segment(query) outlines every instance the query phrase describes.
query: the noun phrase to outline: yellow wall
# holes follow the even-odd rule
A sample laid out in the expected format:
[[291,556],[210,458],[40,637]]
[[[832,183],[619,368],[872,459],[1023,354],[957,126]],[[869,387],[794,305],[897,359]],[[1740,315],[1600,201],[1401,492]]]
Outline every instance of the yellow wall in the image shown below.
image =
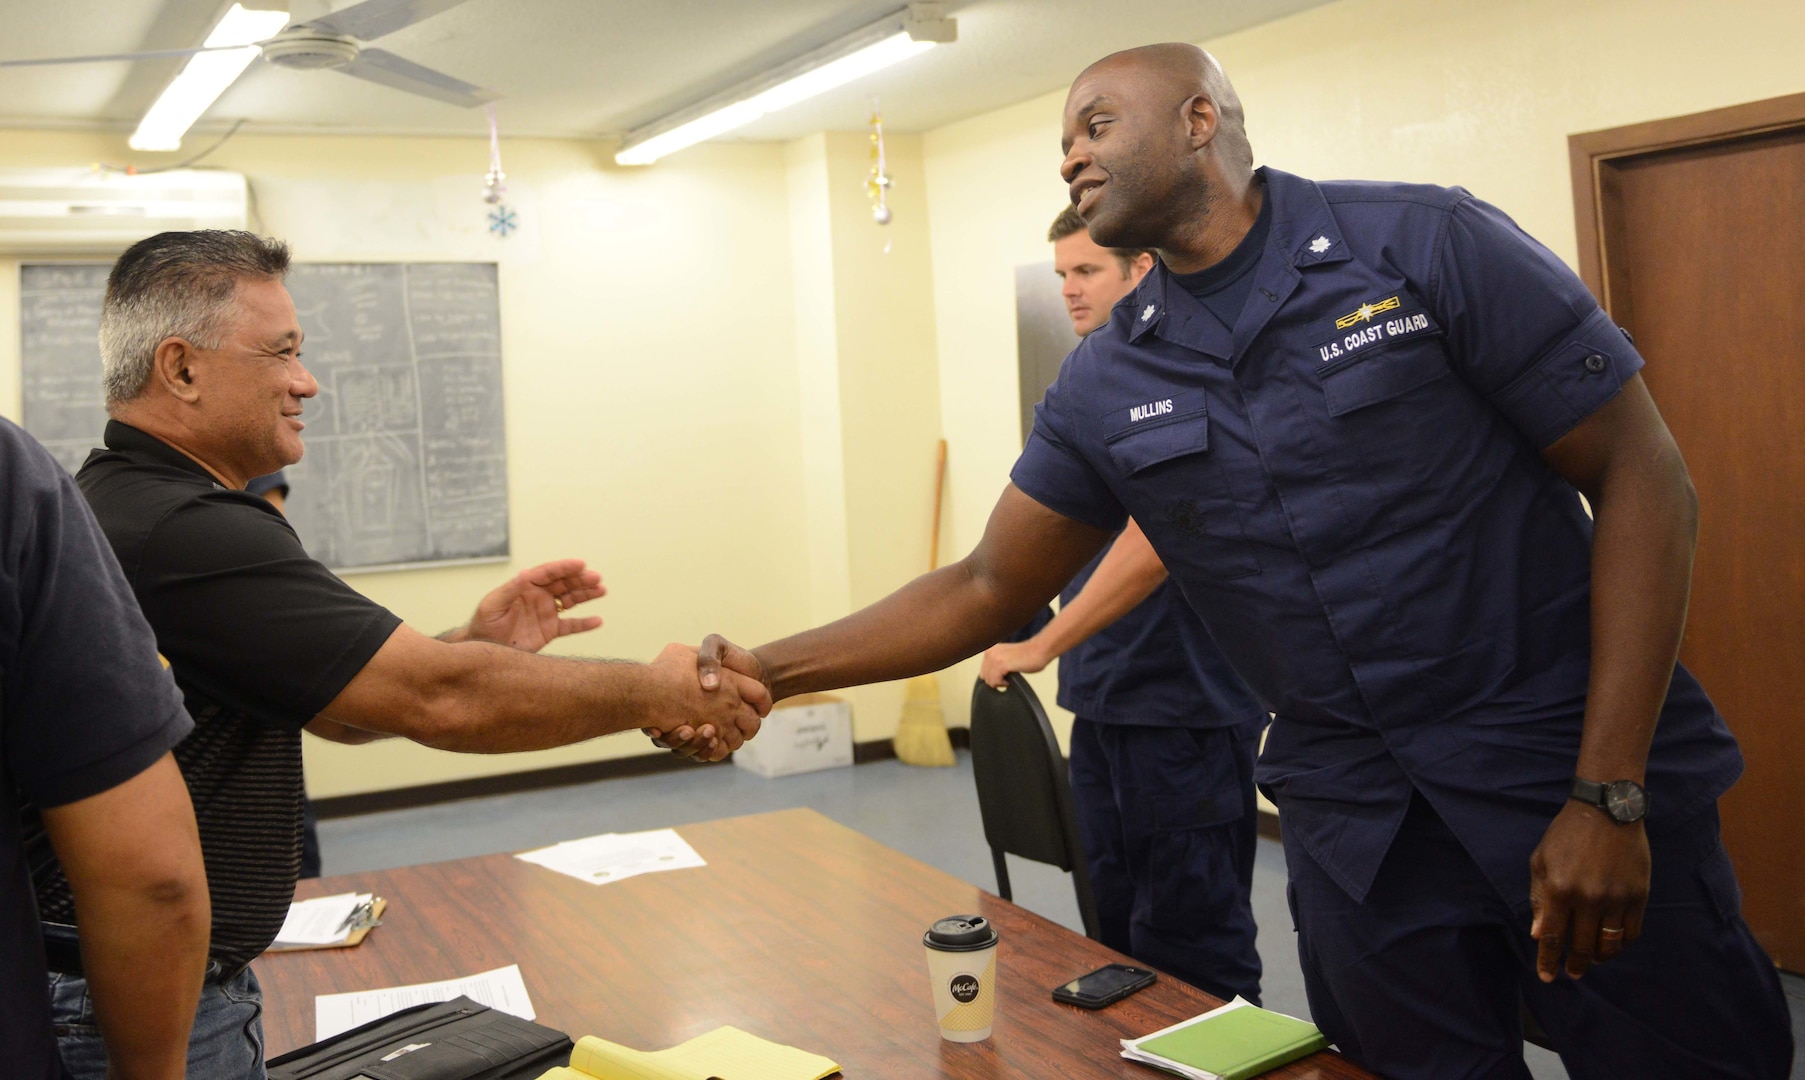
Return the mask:
[[[1500,206],[1570,263],[1576,256],[1566,140],[1567,135],[1805,91],[1797,44],[1805,39],[1805,5],[1764,0],[1589,0],[1345,0],[1203,44],[1218,56],[1240,93],[1259,162],[1312,177],[1394,179],[1459,184]],[[931,131],[925,138],[944,428],[953,448],[952,547],[962,553],[975,543],[1021,444],[1016,411],[1013,267],[1049,258],[1044,230],[1066,197],[1057,170],[1063,87],[1040,98]]]
[[[712,629],[753,644],[809,625],[809,572],[802,481],[801,407],[790,284],[790,240],[784,152],[776,145],[728,144],[698,148],[648,171],[615,169],[604,144],[512,139],[504,145],[505,166],[525,231],[500,243],[485,234],[480,189],[488,148],[483,140],[239,136],[209,161],[251,178],[268,232],[289,239],[299,260],[499,259],[513,563],[352,576],[347,580],[425,632],[463,622],[481,592],[516,570],[550,558],[579,555],[603,571],[611,595],[592,606],[607,619],[602,631],[560,643],[559,652],[649,659],[668,641],[694,642]],[[354,749],[307,739],[309,782],[316,797],[645,752],[650,744],[634,733],[554,751],[497,757],[454,756],[399,741]],[[62,165],[129,158],[121,138],[93,134],[0,132],[0,166]],[[13,261],[0,261],[0,413],[19,418],[17,273]]]
[[[860,187],[868,163],[863,133],[826,133],[785,145],[724,143],[687,150],[643,171],[613,168],[605,143],[509,139],[503,153],[526,229],[504,243],[485,236],[478,194],[487,145],[476,139],[238,136],[209,161],[251,177],[268,232],[290,239],[300,260],[493,259],[500,261],[514,560],[512,564],[353,576],[352,583],[426,631],[461,622],[481,591],[510,571],[550,557],[579,554],[603,569],[613,594],[597,606],[609,624],[565,651],[639,658],[714,629],[751,644],[828,620],[884,594],[925,566],[933,442],[944,430],[951,446],[943,558],[958,558],[975,543],[1018,450],[1013,268],[1049,258],[1044,231],[1066,196],[1057,174],[1061,90],[891,144],[896,224],[875,228]],[[1564,257],[1574,253],[1566,135],[1805,90],[1795,47],[1805,36],[1805,5],[1732,0],[1706,5],[1670,0],[1345,0],[1209,43],[1240,87],[1259,159],[1304,175],[1459,182],[1504,208]],[[323,796],[648,751],[637,735],[556,751],[491,759],[442,754],[403,744],[341,749],[309,740],[309,783]],[[128,159],[119,135],[0,131],[0,168]],[[0,414],[18,417],[17,272],[0,259]],[[856,739],[881,739],[894,731],[899,690],[891,685],[854,694]],[[973,662],[942,676],[948,719],[964,723]],[[1037,681],[1051,703],[1050,672]]]
[[[784,148],[788,173],[797,350],[802,377],[804,473],[811,565],[810,626],[830,621],[882,597],[928,568],[935,443],[940,425],[928,224],[920,136],[890,136],[886,141],[892,223],[877,225],[863,184],[870,168],[870,141],[864,133],[829,132],[799,140]],[[903,703],[901,683],[849,689],[858,741],[893,736]]]

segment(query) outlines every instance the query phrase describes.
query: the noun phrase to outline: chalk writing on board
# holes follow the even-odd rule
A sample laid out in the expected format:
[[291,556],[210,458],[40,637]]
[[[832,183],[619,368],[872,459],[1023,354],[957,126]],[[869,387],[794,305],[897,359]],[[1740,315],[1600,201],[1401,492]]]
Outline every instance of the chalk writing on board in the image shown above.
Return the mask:
[[[383,264],[296,264],[286,280],[305,336],[303,361],[319,382],[320,392],[304,409],[306,457],[289,470],[288,515],[311,555],[341,569],[508,555],[509,547],[505,426],[503,414],[497,272],[493,264]],[[106,419],[96,336],[107,265],[29,264],[22,268],[24,425],[72,472],[100,441]]]

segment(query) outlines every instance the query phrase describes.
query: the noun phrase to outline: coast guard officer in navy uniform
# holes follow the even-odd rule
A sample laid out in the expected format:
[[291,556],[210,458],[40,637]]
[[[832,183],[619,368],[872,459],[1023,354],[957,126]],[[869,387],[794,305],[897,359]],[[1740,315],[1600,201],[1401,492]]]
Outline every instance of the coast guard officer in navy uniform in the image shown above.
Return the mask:
[[[1002,643],[985,652],[980,675],[997,688],[1012,671],[1038,672],[1058,658],[1058,703],[1073,713],[1069,766],[1073,801],[1104,944],[1225,999],[1238,995],[1259,1004],[1261,968],[1251,894],[1259,818],[1252,771],[1267,713],[1233,671],[1174,585],[1140,529],[1132,523],[1061,591],[1059,614],[1025,641]],[[1068,205],[1048,230],[1072,328],[1081,338],[1107,323],[1111,310],[1155,263],[1151,251],[1102,248],[1091,239],[1082,218]]]
[[[837,623],[747,651],[710,637],[698,672],[706,687],[721,664],[763,679],[778,696],[935,670],[1022,624],[1131,514],[1239,674],[1276,715],[1256,776],[1279,809],[1311,1016],[1347,1056],[1391,1078],[1525,1077],[1518,1005],[1526,1002],[1576,1078],[1785,1078],[1794,1048],[1778,975],[1740,916],[1737,879],[1719,838],[1716,802],[1742,770],[1738,748],[1697,681],[1675,663],[1689,588],[1697,506],[1684,464],[1637,372],[1643,360],[1567,267],[1499,212],[1460,189],[1385,183],[1318,183],[1253,165],[1237,97],[1215,61],[1191,45],[1161,45],[1105,57],[1075,81],[1065,106],[1063,175],[1098,244],[1157,248],[1163,261],[1066,362],[980,543],[970,556]],[[1252,251],[1244,299],[1225,303],[1190,277]]]

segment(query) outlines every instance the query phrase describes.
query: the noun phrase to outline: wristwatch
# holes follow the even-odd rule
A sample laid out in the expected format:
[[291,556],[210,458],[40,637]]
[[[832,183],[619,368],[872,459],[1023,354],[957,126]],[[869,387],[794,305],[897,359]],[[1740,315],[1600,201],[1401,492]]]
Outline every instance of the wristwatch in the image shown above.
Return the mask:
[[1648,796],[1646,790],[1636,782],[1626,779],[1608,783],[1575,778],[1570,789],[1570,798],[1586,804],[1598,807],[1619,824],[1628,824],[1643,820],[1648,810]]

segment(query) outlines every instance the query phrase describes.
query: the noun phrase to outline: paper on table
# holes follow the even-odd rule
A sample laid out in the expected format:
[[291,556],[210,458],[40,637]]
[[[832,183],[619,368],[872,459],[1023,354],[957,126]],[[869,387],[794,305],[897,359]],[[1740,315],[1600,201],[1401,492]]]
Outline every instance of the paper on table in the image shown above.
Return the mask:
[[462,995],[495,1009],[530,1021],[536,1017],[517,964],[459,979],[374,990],[316,996],[316,1041],[325,1039],[410,1006],[450,1000]]
[[656,1052],[642,1052],[588,1035],[578,1040],[568,1067],[548,1070],[539,1080],[703,1080],[714,1077],[730,1077],[734,1080],[821,1080],[841,1070],[837,1064],[825,1057],[765,1040],[733,1027],[720,1027],[670,1049]]
[[372,900],[372,894],[345,893],[292,903],[284,923],[276,938],[275,945],[320,945],[335,944],[345,941],[352,929],[350,917],[359,906]]
[[522,853],[519,858],[591,883],[604,884],[649,872],[706,866],[705,861],[671,828],[626,834],[608,834],[567,841],[550,847]]

